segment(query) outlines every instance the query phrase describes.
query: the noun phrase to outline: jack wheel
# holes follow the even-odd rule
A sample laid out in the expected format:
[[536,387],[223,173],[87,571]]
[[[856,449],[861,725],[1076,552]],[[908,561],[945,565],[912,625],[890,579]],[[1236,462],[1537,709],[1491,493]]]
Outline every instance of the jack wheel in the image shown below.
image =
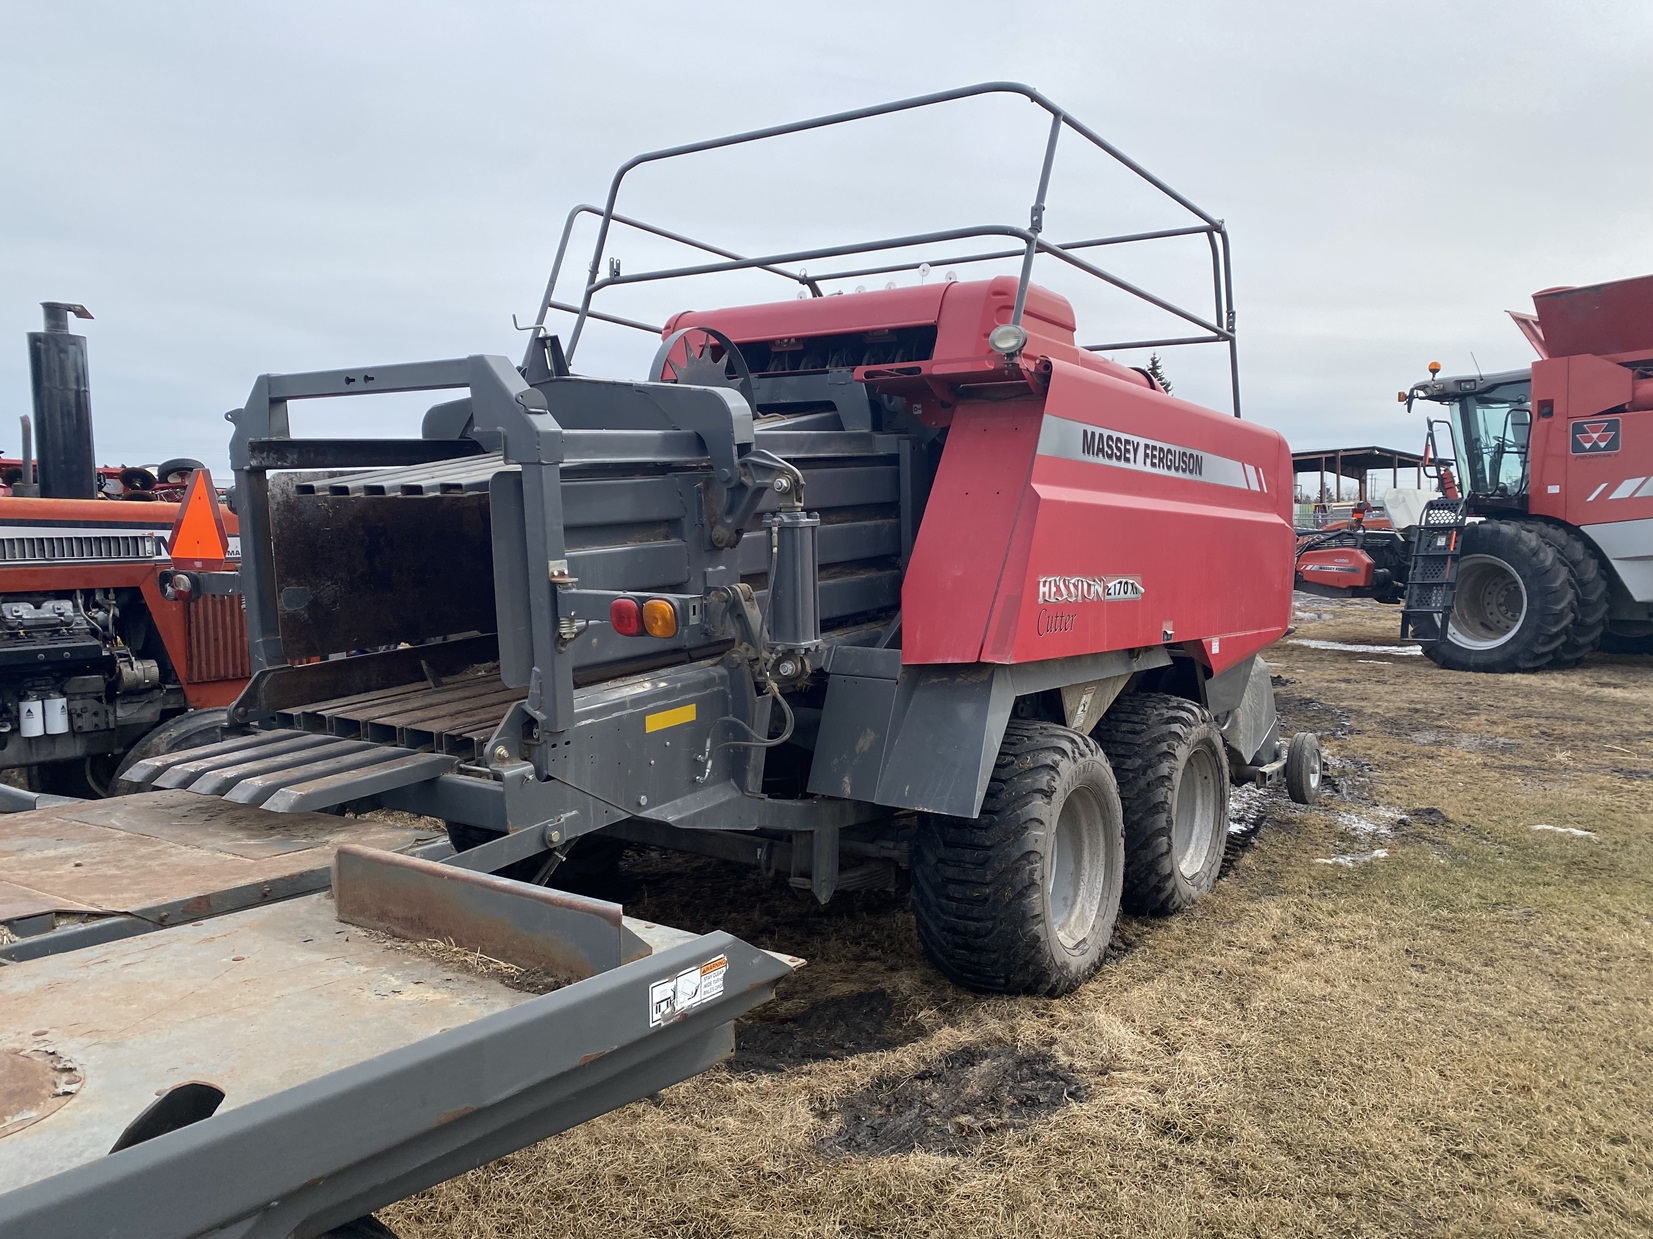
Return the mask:
[[1225,853],[1229,794],[1228,766],[1221,734],[1208,712],[1193,701],[1165,694],[1143,693],[1124,696],[1105,713],[1094,733],[1115,772],[1123,805],[1126,864],[1122,904],[1126,911],[1140,915],[1163,915],[1179,911],[1215,887]]
[[1008,724],[980,815],[974,819],[922,815],[915,838],[912,874],[914,908],[921,945],[939,970],[956,983],[985,992],[1063,995],[1078,987],[1099,968],[1119,912],[1124,872],[1123,814],[1116,782],[1106,756],[1091,738],[1055,724],[1015,719]]
[[1323,758],[1318,737],[1312,732],[1295,733],[1289,744],[1284,774],[1287,792],[1291,800],[1299,804],[1312,805],[1318,801],[1323,781]]

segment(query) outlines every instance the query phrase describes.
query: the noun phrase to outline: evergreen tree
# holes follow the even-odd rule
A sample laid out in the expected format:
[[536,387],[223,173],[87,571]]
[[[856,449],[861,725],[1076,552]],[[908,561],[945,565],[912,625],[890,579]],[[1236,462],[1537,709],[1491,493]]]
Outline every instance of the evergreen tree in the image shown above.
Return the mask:
[[1150,357],[1146,369],[1148,373],[1165,393],[1171,394],[1173,390],[1172,385],[1164,372],[1160,356],[1155,351]]

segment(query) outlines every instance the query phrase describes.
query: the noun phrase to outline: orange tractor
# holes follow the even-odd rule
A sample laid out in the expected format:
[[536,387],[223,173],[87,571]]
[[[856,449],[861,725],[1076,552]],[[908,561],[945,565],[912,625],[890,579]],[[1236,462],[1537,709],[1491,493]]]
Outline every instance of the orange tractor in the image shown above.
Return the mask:
[[[68,316],[91,317],[81,306],[46,302],[44,331],[29,334],[34,414],[22,419],[23,450],[0,463],[0,664],[0,769],[23,769],[31,791],[84,797],[108,794],[121,766],[156,751],[218,738],[223,708],[237,696],[249,675],[245,620],[239,596],[206,592],[216,574],[200,571],[239,557],[235,517],[221,511],[208,474],[194,460],[172,460],[157,469],[95,467],[85,338],[68,331]],[[34,800],[18,789],[0,788],[1,807],[27,807]],[[173,551],[189,551],[187,564]]]

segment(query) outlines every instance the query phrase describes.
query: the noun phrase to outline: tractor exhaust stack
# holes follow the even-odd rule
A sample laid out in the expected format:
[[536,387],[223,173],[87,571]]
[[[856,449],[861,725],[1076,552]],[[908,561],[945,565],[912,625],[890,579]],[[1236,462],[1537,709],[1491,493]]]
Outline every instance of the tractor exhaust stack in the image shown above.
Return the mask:
[[88,320],[93,317],[82,305],[44,301],[45,330],[28,334],[40,496],[47,498],[85,499],[96,497],[98,485],[90,404],[86,338],[68,331],[68,315]]

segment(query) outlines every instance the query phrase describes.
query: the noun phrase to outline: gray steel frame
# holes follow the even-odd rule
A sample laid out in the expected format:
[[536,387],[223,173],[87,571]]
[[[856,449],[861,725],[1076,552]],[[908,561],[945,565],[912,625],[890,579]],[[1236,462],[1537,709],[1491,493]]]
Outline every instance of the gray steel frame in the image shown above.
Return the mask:
[[[371,924],[398,891],[421,913],[435,900],[463,921],[544,948],[548,931],[600,971],[554,992],[198,1122],[0,1196],[0,1235],[87,1239],[277,1239],[313,1236],[703,1071],[733,1051],[732,1021],[771,996],[789,964],[722,931],[706,934],[628,963],[618,907],[461,872],[403,858],[382,859],[362,850],[355,858],[360,909],[341,907],[340,918]],[[723,994],[657,1026],[650,1020],[650,985],[721,955],[729,960]],[[409,879],[427,887],[408,895]]]
[[[568,215],[534,325],[542,339],[548,312],[555,310],[576,315],[565,352],[572,359],[589,318],[659,334],[659,327],[593,310],[595,294],[609,287],[748,269],[769,271],[822,297],[821,282],[916,270],[922,263],[958,265],[1020,257],[1021,267],[1012,321],[1020,324],[1036,256],[1046,254],[1199,328],[1199,335],[1106,342],[1081,346],[1093,352],[1222,342],[1228,346],[1233,415],[1240,417],[1239,368],[1229,240],[1223,221],[1205,212],[1032,87],[1016,82],[988,82],[658,150],[633,157],[615,171],[604,206],[578,205]],[[628,173],[645,164],[997,93],[1023,96],[1051,117],[1039,178],[1026,228],[997,224],[928,232],[749,257],[615,212],[621,186]],[[1057,243],[1042,237],[1045,204],[1059,137],[1068,128],[1199,220],[1191,226]],[[1208,238],[1212,267],[1213,313],[1211,320],[1159,297],[1078,256],[1075,251],[1200,234]],[[599,274],[611,227],[617,223],[721,257],[723,262],[607,276]],[[1016,248],[952,255],[820,273],[786,269],[789,264],[991,236],[1011,237],[1022,243]],[[600,225],[578,304],[556,300],[556,289],[575,223],[584,215],[597,216]],[[540,342],[537,337],[524,364],[531,365]]]

